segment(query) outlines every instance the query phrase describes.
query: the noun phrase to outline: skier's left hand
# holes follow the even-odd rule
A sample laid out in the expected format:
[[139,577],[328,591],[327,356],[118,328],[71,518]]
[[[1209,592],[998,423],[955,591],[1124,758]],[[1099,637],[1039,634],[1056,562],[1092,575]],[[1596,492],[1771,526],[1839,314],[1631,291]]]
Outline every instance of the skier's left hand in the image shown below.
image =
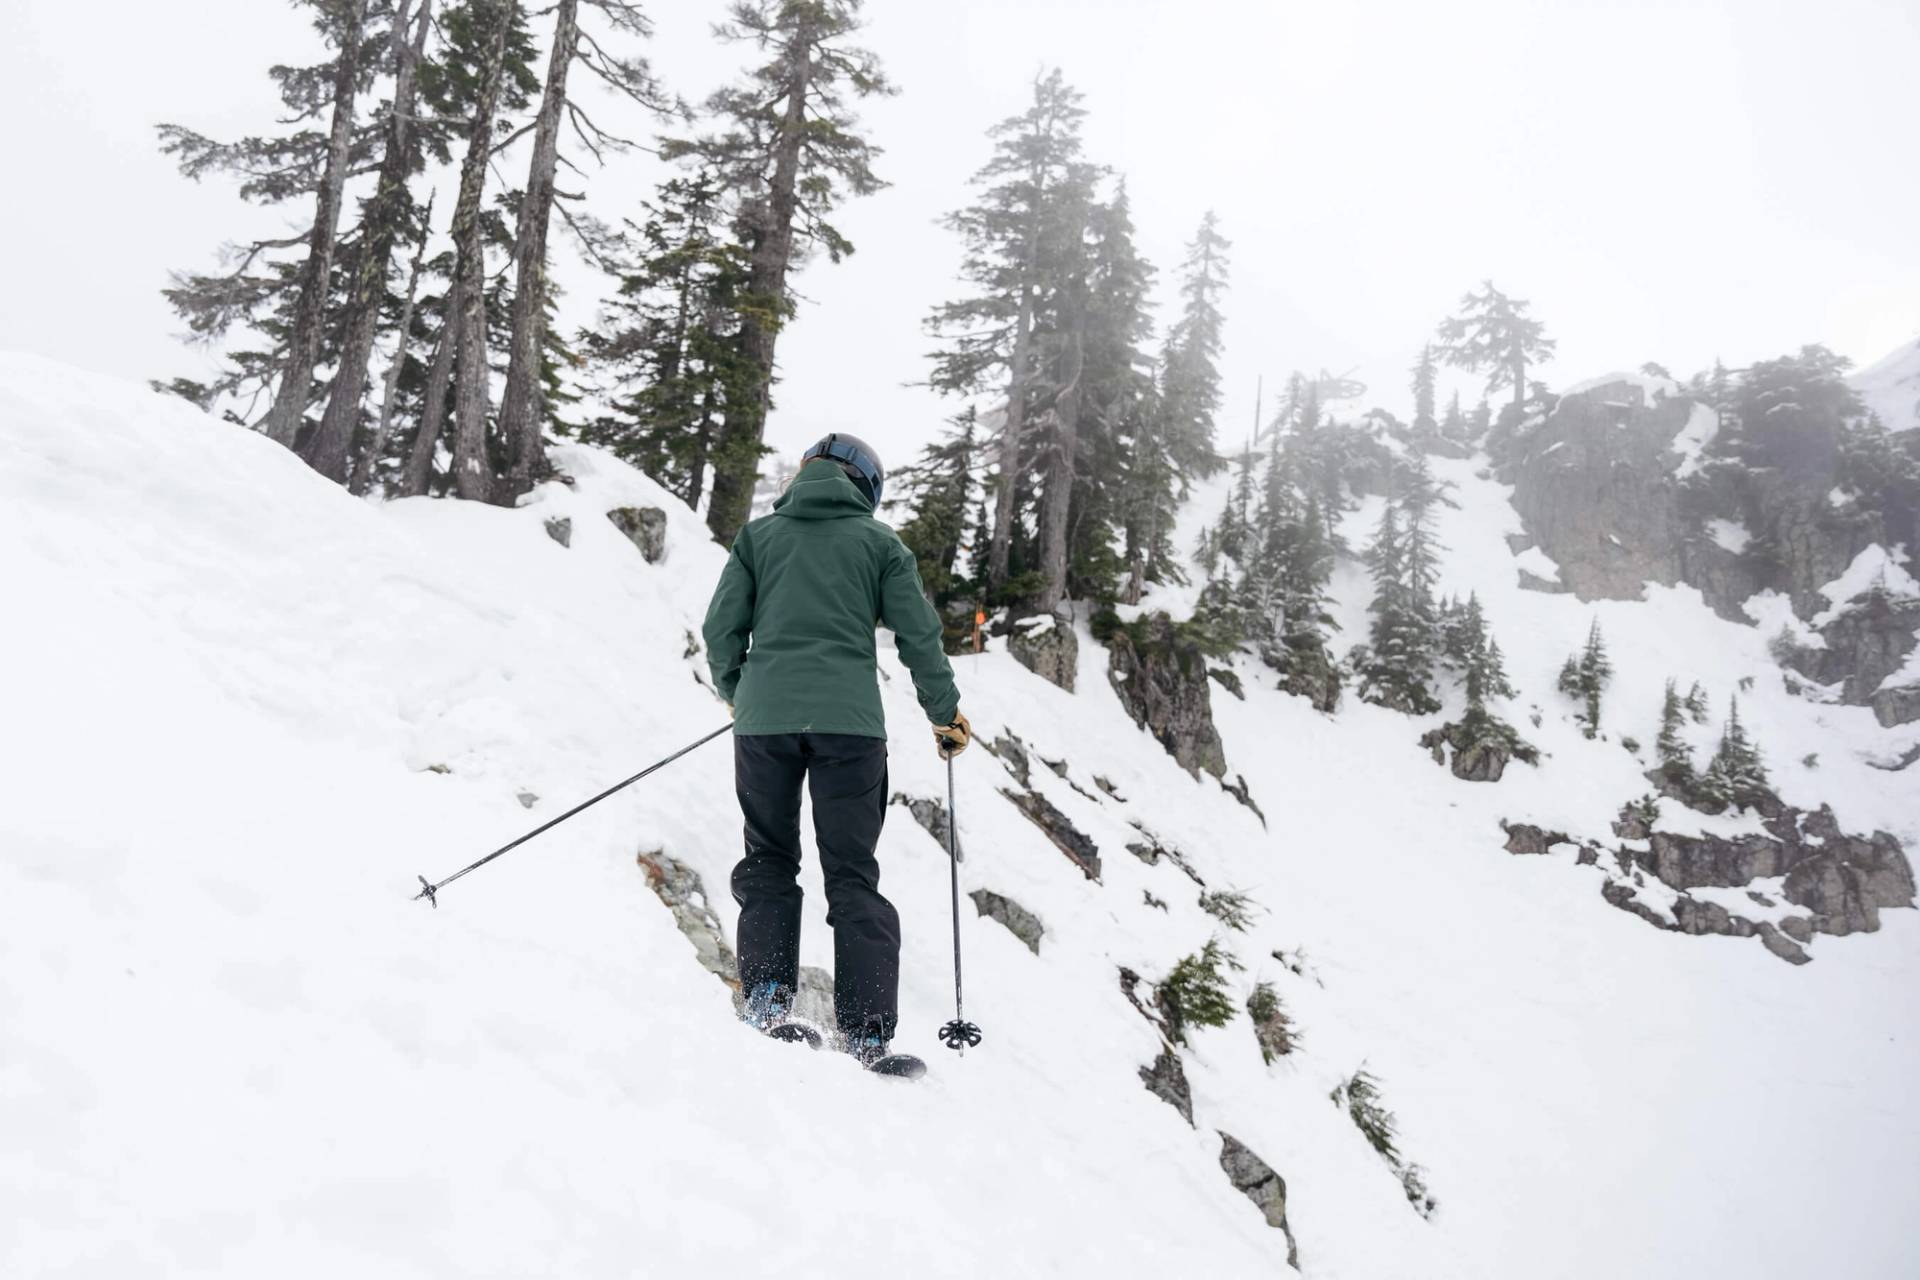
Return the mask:
[[952,724],[933,727],[937,751],[943,759],[949,759],[963,751],[971,740],[971,726],[965,715],[956,710]]

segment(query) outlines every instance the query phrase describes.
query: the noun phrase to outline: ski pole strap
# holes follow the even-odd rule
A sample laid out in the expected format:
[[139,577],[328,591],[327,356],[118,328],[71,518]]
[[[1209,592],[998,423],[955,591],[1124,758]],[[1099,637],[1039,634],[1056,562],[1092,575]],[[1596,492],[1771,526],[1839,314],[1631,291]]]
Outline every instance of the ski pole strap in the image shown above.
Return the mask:
[[424,898],[437,909],[437,893],[444,887],[662,768],[710,741],[730,731],[733,726],[729,723],[704,736],[510,842],[437,882],[428,882],[424,876],[417,877],[423,887],[413,900]]

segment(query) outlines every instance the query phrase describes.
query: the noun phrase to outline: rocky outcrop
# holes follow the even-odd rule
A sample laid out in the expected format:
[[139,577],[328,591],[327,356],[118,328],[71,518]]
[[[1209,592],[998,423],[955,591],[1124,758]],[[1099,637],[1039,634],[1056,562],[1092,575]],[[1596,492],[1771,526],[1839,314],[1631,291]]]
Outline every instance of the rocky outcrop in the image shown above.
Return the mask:
[[[1817,933],[1840,935],[1878,930],[1880,910],[1912,906],[1915,892],[1914,873],[1897,839],[1883,831],[1860,837],[1843,832],[1830,808],[1806,812],[1781,805],[1765,819],[1767,834],[1685,835],[1654,829],[1643,839],[1621,845],[1622,874],[1602,884],[1605,900],[1663,929],[1688,934],[1759,938],[1771,953],[1798,965],[1808,959],[1802,947]],[[1644,901],[1637,891],[1642,873],[1653,877],[1677,895],[1665,911]],[[1747,889],[1747,897],[1760,909],[1749,916],[1713,897],[1694,892],[1703,889]],[[1776,901],[1751,886],[1763,881],[1779,881],[1779,896],[1801,912],[1779,915]],[[1517,824],[1509,827],[1509,848],[1513,849]]]
[[1178,1055],[1169,1047],[1164,1047],[1151,1065],[1139,1068],[1139,1075],[1148,1091],[1175,1108],[1189,1125],[1193,1125],[1192,1098],[1191,1088]]
[[727,941],[720,920],[710,905],[699,873],[661,850],[642,850],[636,857],[650,887],[671,912],[676,924],[692,945],[700,965],[737,991],[739,986],[737,957]]
[[1248,1197],[1261,1212],[1269,1226],[1281,1231],[1287,1241],[1287,1262],[1291,1266],[1298,1268],[1298,1251],[1287,1218],[1287,1196],[1285,1182],[1272,1167],[1231,1135],[1221,1132],[1222,1146],[1219,1158],[1221,1166],[1234,1187]]
[[1127,850],[1149,866],[1156,866],[1164,859],[1175,866],[1199,887],[1205,888],[1205,881],[1194,868],[1191,861],[1178,849],[1166,844],[1135,821],[1134,827],[1141,832],[1143,840],[1126,844]]
[[1043,796],[1033,790],[1017,791],[1001,787],[1000,793],[1013,803],[1064,854],[1091,880],[1099,881],[1101,867],[1099,851],[1094,841],[1076,828],[1062,812]]
[[1583,598],[1640,599],[1647,580],[1670,585],[1679,579],[1683,529],[1674,482],[1672,444],[1690,419],[1691,401],[1667,397],[1650,404],[1641,385],[1623,380],[1562,398],[1544,422],[1509,448],[1502,477],[1514,484],[1513,502],[1529,534],[1560,569],[1560,586]]
[[1444,724],[1429,731],[1419,739],[1419,745],[1428,750],[1437,764],[1450,764],[1453,775],[1467,781],[1499,781],[1512,758],[1534,765],[1538,760],[1538,752],[1511,727],[1481,708],[1470,708],[1461,720]]
[[1042,678],[1069,692],[1074,690],[1077,673],[1078,641],[1068,619],[1049,614],[1013,622],[1007,648],[1015,659]]
[[1045,932],[1044,925],[1039,918],[1016,901],[983,888],[972,891],[969,895],[980,915],[994,920],[1001,924],[1035,954],[1039,954],[1041,940]]
[[918,824],[930,834],[944,852],[948,847],[948,812],[944,803],[937,799],[911,796],[903,792],[896,792],[890,799],[891,804],[904,807]]
[[1845,704],[1870,706],[1881,724],[1890,727],[1920,719],[1920,683],[1881,688],[1889,677],[1902,670],[1920,640],[1920,600],[1897,597],[1885,591],[1867,591],[1843,605],[1818,633],[1825,647],[1815,648],[1784,641],[1775,646],[1776,655],[1786,667],[1820,684],[1839,686],[1841,699]]
[[1183,633],[1164,613],[1112,631],[1108,679],[1132,719],[1156,738],[1183,768],[1197,777],[1202,769],[1220,779],[1226,772],[1225,750],[1212,720],[1206,661],[1197,641]]
[[1023,790],[1031,785],[1031,764],[1023,741],[1010,731],[990,741],[982,740],[983,748],[1000,761]]
[[1509,823],[1503,821],[1501,825],[1508,837],[1504,847],[1507,852],[1518,855],[1545,855],[1556,845],[1563,844],[1571,845],[1577,843],[1565,833],[1525,823]]
[[1325,644],[1311,637],[1289,637],[1278,648],[1262,655],[1268,665],[1280,673],[1278,687],[1283,693],[1306,698],[1315,709],[1325,713],[1332,713],[1338,708],[1344,680],[1341,671]]
[[621,507],[606,513],[609,521],[639,549],[644,559],[651,564],[658,564],[665,558],[668,516],[664,510],[656,507]]

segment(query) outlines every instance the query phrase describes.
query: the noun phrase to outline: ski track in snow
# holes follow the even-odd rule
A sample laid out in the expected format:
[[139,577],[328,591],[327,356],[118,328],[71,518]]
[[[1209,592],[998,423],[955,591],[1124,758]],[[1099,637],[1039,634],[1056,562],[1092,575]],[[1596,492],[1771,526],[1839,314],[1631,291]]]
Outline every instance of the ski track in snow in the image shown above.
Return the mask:
[[[1242,659],[1248,699],[1213,698],[1232,773],[1245,773],[1272,832],[1207,779],[1193,781],[1124,715],[1083,628],[1078,695],[1054,690],[996,651],[956,662],[965,705],[983,741],[1011,728],[1034,754],[1033,785],[1101,846],[1104,884],[1092,884],[995,791],[1012,781],[984,750],[960,759],[961,886],[1005,893],[1045,921],[1040,958],[963,902],[969,1010],[987,1041],[961,1060],[933,1040],[952,1002],[945,853],[902,810],[891,811],[880,859],[906,928],[900,1048],[929,1058],[933,1074],[910,1087],[747,1033],[633,862],[658,847],[696,868],[731,930],[725,879],[740,842],[725,745],[717,742],[446,890],[436,912],[410,893],[718,724],[725,714],[682,653],[722,559],[696,516],[625,465],[578,446],[555,451],[578,487],[545,486],[519,511],[440,501],[356,502],[276,446],[135,385],[11,355],[0,359],[0,558],[12,613],[2,655],[14,677],[0,770],[0,1274],[93,1276],[1274,1275],[1286,1246],[1220,1173],[1216,1129],[1232,1133],[1283,1174],[1304,1272],[1315,1277],[1911,1276],[1916,1258],[1904,1208],[1920,1200],[1916,913],[1887,911],[1880,934],[1815,941],[1815,963],[1792,970],[1750,940],[1668,936],[1601,902],[1595,869],[1502,852],[1501,817],[1603,839],[1618,805],[1648,789],[1620,735],[1652,743],[1663,680],[1703,681],[1719,718],[1736,679],[1755,676],[1741,709],[1788,801],[1831,800],[1849,831],[1883,827],[1920,846],[1911,779],[1862,764],[1889,739],[1867,712],[1787,696],[1760,630],[1717,620],[1689,589],[1597,604],[1518,590],[1506,492],[1463,463],[1434,460],[1461,507],[1442,511],[1446,593],[1477,591],[1522,693],[1505,714],[1548,757],[1490,786],[1458,782],[1415,745],[1427,724],[1356,702],[1323,717]],[[1219,929],[1180,870],[1127,855],[1133,817],[1186,854],[1211,886],[1247,889],[1264,909],[1249,935],[1226,935],[1255,979],[1274,981],[1304,1040],[1297,1053],[1264,1066],[1245,1017],[1191,1037],[1196,1130],[1139,1085],[1159,1041],[1118,990],[1118,965],[1153,979]],[[1364,1062],[1441,1205],[1426,1222],[1328,1093]],[[1599,742],[1583,740],[1553,678],[1597,614],[1616,663]],[[895,792],[945,795],[906,677],[882,644]],[[635,502],[669,510],[667,562],[649,567],[602,513]],[[1365,636],[1366,575],[1349,562],[1335,576],[1341,647]],[[809,859],[805,964],[832,963],[817,867]],[[1183,548],[1220,507],[1226,478],[1201,486],[1177,533]],[[1318,984],[1268,958],[1304,946]],[[1379,515],[1376,499],[1346,518],[1356,547]],[[570,551],[541,529],[554,514],[574,519]],[[1150,600],[1183,613],[1195,585]]]

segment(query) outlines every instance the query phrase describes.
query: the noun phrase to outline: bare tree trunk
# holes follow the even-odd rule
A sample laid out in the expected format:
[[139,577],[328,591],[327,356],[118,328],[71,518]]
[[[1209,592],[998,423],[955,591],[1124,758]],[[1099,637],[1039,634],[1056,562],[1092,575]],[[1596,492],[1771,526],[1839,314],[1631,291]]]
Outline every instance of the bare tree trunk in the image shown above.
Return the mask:
[[457,286],[450,290],[446,302],[445,319],[430,363],[422,411],[418,428],[403,475],[401,490],[402,496],[423,496],[428,492],[435,450],[444,428],[448,383],[451,376],[460,305]]
[[493,25],[467,140],[468,144],[452,226],[456,249],[455,287],[452,294],[457,300],[455,334],[454,438],[452,473],[454,492],[462,499],[485,501],[489,495],[493,474],[487,448],[488,377],[484,249],[480,218],[487,166],[493,146],[493,128],[504,71],[505,49],[517,0],[495,0],[486,7]]
[[1018,485],[1019,461],[1030,371],[1035,289],[1043,202],[1048,196],[1045,170],[1036,163],[1031,170],[1034,193],[1026,239],[1019,306],[1009,367],[1009,387],[999,462],[999,482],[989,546],[987,585],[989,595],[1003,587],[1008,579],[1012,526]]
[[1084,311],[1077,309],[1064,340],[1060,374],[1061,384],[1054,403],[1055,428],[1043,488],[1041,525],[1043,532],[1042,565],[1044,578],[1036,603],[1042,612],[1056,612],[1066,594],[1070,536],[1068,519],[1075,480],[1084,342]]
[[[391,257],[408,204],[408,181],[412,167],[411,143],[417,67],[429,29],[432,0],[422,0],[411,42],[407,40],[408,0],[398,0],[392,35],[396,75],[384,153],[375,193],[367,207],[363,237],[355,271],[341,355],[322,418],[304,454],[308,462],[318,472],[336,481],[344,479],[354,433],[359,424],[367,374]],[[400,348],[405,351],[404,325]]]
[[390,437],[397,388],[406,359],[419,282],[422,274],[431,221],[432,202],[430,198],[409,275],[408,285],[399,321],[394,355],[385,376],[381,406],[373,439],[355,467],[349,491],[361,496],[369,490],[373,472],[386,450]]
[[535,393],[546,326],[547,276],[547,238],[553,200],[560,116],[566,101],[566,84],[579,39],[577,20],[578,0],[557,0],[555,27],[543,100],[537,117],[531,163],[516,230],[516,283],[512,309],[509,361],[499,420],[500,432],[511,454],[506,484],[497,487],[494,500],[508,506],[532,487],[533,478],[544,463],[542,424]]
[[744,405],[729,408],[715,447],[713,487],[707,523],[718,542],[729,546],[750,514],[774,371],[775,347],[786,295],[786,279],[792,251],[797,182],[806,134],[806,108],[814,68],[815,26],[809,18],[798,28],[793,39],[792,74],[785,88],[787,102],[775,146],[775,163],[762,222],[751,251],[746,292],[751,304],[744,309],[739,342],[753,369],[753,385]]
[[291,448],[304,420],[323,327],[341,204],[347,173],[367,0],[348,0],[341,44],[332,85],[333,111],[327,158],[322,175],[284,363],[276,396],[265,420],[264,433],[277,442]]

